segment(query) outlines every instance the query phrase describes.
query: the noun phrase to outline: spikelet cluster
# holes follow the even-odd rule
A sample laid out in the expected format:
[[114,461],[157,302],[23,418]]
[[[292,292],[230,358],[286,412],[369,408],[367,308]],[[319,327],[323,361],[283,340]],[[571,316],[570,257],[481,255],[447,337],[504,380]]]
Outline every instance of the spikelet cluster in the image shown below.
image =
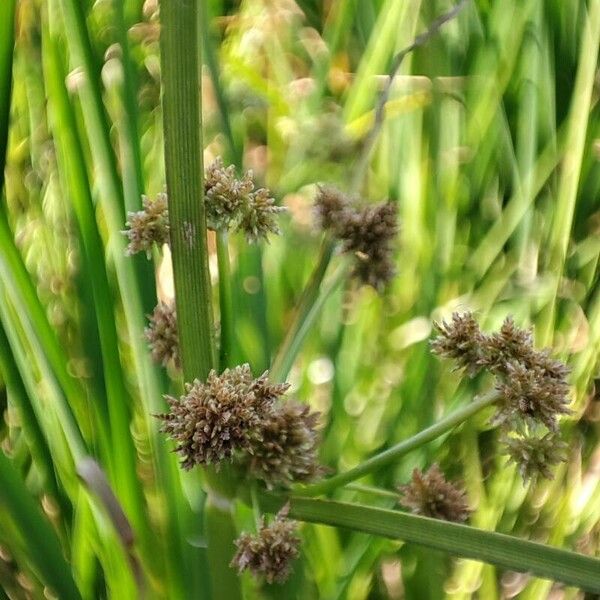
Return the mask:
[[281,583],[289,576],[292,566],[292,562],[299,554],[300,539],[297,534],[297,524],[287,519],[287,507],[281,510],[269,525],[265,523],[264,518],[257,534],[242,533],[235,542],[237,551],[230,565],[240,573],[248,569],[254,576],[263,577],[269,583]]
[[271,384],[267,372],[255,380],[248,364],[225,370],[220,376],[212,371],[204,384],[198,380],[186,385],[186,393],[180,398],[166,397],[171,412],[159,416],[164,422],[162,430],[177,443],[176,450],[181,455],[183,468],[189,469],[196,465],[217,465],[226,460],[236,460],[249,477],[263,481],[268,488],[288,487],[294,482],[306,482],[315,479],[321,472],[317,456],[319,439],[316,429],[318,414],[310,412],[308,407],[282,398],[288,388],[288,384]]
[[410,484],[397,487],[401,496],[400,503],[404,506],[411,509],[413,513],[433,518],[456,522],[463,522],[467,520],[471,511],[468,505],[465,491],[457,485],[446,480],[438,465],[434,463],[426,473],[414,468]]
[[462,368],[472,377],[482,369],[482,363],[484,342],[483,335],[476,320],[471,313],[453,313],[451,322],[434,323],[434,328],[438,335],[431,343],[431,348],[433,353],[455,361],[457,370]]
[[394,242],[398,233],[397,206],[392,201],[356,208],[344,194],[332,187],[321,187],[318,192],[315,203],[315,210],[320,227],[331,233],[342,242],[342,251],[355,255],[356,261],[353,274],[364,284],[372,286],[379,291],[383,290],[396,274],[394,258]]
[[[452,359],[471,376],[485,370],[493,374],[496,381],[495,386],[498,393],[497,409],[491,423],[500,426],[506,431],[517,433],[516,437],[505,437],[507,453],[518,465],[524,479],[533,479],[534,472],[546,477],[550,474],[549,467],[564,459],[563,447],[557,437],[559,416],[570,414],[568,406],[569,400],[568,369],[564,363],[551,357],[550,349],[538,349],[534,348],[532,331],[518,328],[511,317],[507,317],[498,332],[486,334],[481,331],[477,322],[471,313],[452,315],[452,321],[434,325],[439,335],[431,344],[433,353]],[[545,428],[549,434],[540,437],[539,433],[540,427]],[[551,442],[555,446],[556,452],[549,451]]]
[[225,168],[221,159],[217,158],[206,170],[204,183],[205,187],[205,199],[207,226],[214,230],[223,230],[242,231],[249,242],[256,242],[262,239],[266,239],[269,233],[276,234],[280,233],[276,218],[277,214],[286,209],[276,205],[268,190],[264,188],[255,189],[252,172],[248,171],[240,179],[235,176],[235,167],[232,165]]
[[538,475],[553,480],[552,468],[562,462],[566,461],[567,444],[559,439],[556,433],[550,432],[541,437],[533,436],[525,436],[507,437],[503,440],[505,448],[505,453],[509,456],[509,460],[516,464],[524,482],[537,480]]
[[144,251],[148,259],[155,244],[159,246],[169,242],[169,229],[168,202],[166,193],[160,193],[154,200],[142,195],[143,210],[135,212],[129,212],[126,224],[127,229],[122,232],[130,240],[125,252],[129,256]]
[[171,361],[178,369],[180,365],[179,342],[178,336],[176,312],[174,303],[164,303],[160,302],[149,317],[149,322],[144,331],[144,336],[148,344],[154,361],[165,366]]
[[[248,242],[253,243],[267,238],[269,234],[280,234],[276,216],[286,209],[276,205],[269,190],[265,188],[255,188],[252,171],[248,171],[240,178],[236,177],[234,165],[224,167],[222,160],[218,158],[205,170],[204,185],[205,206],[207,227],[212,230],[237,231],[243,232]],[[128,213],[126,228],[122,233],[130,239],[125,253],[130,256],[143,250],[149,258],[154,244],[161,245],[169,242],[169,224],[168,197],[166,193],[160,193],[154,201],[142,195],[143,210]]]
[[288,488],[293,482],[308,482],[317,478],[322,471],[317,458],[319,438],[316,428],[319,414],[311,412],[308,406],[290,400],[274,404],[264,419],[261,426],[261,439],[253,446],[247,462],[247,471],[252,477],[263,481],[269,489],[280,487]]
[[167,434],[177,443],[176,450],[182,458],[182,468],[189,469],[196,465],[218,465],[225,460],[231,460],[237,451],[249,451],[261,438],[261,421],[267,406],[284,393],[287,388],[286,384],[269,384],[266,374],[254,380],[248,365],[226,370],[219,376],[212,370],[206,382],[196,381],[186,384],[186,393],[180,398],[165,396],[171,411],[158,417],[164,421],[162,431]]

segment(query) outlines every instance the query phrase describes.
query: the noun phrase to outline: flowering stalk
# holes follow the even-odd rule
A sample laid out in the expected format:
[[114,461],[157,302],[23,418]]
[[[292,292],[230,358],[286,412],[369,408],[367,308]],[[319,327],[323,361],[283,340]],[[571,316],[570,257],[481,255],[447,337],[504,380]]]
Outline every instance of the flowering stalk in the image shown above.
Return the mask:
[[298,496],[316,496],[325,494],[377,470],[393,462],[402,456],[415,449],[436,439],[451,430],[482,410],[495,403],[499,398],[499,393],[493,390],[452,413],[437,423],[425,429],[411,437],[374,456],[353,468],[323,481],[307,486],[294,489],[294,494]]
[[[293,322],[273,362],[271,370],[273,381],[285,381],[290,370],[304,340],[318,316],[325,302],[347,277],[350,271],[350,264],[345,260],[327,282],[323,282],[321,276],[313,277],[306,288],[298,308]],[[328,263],[323,261],[325,269]],[[328,252],[325,246],[323,251]]]
[[[161,48],[166,177],[169,194],[169,219],[181,361],[185,381],[205,380],[214,365],[213,319],[207,254],[202,155],[201,99],[199,20],[199,0],[191,0],[184,3],[173,0],[165,0],[161,5]],[[241,599],[239,580],[232,576],[228,566],[231,559],[235,529],[232,518],[231,500],[212,491],[211,479],[216,479],[215,475],[207,472],[206,490],[208,495],[205,519],[208,541],[207,555],[210,567],[213,598]]]

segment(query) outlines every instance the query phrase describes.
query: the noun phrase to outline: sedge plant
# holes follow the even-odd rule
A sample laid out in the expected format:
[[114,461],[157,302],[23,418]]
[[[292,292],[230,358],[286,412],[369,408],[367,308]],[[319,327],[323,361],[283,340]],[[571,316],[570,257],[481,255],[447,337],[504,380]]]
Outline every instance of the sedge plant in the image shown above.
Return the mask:
[[[525,598],[543,598],[561,585],[566,598],[599,591],[596,413],[592,399],[600,337],[597,267],[600,248],[584,232],[595,226],[594,136],[598,135],[596,65],[600,28],[600,1],[590,0],[573,16],[542,1],[423,4],[334,2],[240,3],[177,0],[85,3],[69,0],[7,0],[0,9],[0,189],[0,374],[6,390],[0,461],[0,583],[5,597],[113,598],[366,598],[433,597],[498,597],[514,585]],[[552,62],[558,54],[571,68],[561,75]],[[571,96],[560,93],[567,77],[573,83]]]

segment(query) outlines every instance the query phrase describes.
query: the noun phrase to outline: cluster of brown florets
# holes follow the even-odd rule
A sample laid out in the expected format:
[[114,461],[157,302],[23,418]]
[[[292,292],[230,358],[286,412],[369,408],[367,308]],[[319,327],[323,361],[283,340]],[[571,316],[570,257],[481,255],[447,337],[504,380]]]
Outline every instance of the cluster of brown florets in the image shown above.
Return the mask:
[[[248,171],[240,178],[236,178],[234,165],[224,168],[221,158],[217,158],[205,171],[204,190],[207,228],[217,231],[242,231],[249,242],[256,242],[267,237],[270,233],[279,234],[280,230],[275,216],[286,209],[276,205],[269,190],[265,188],[255,188],[252,171]],[[128,213],[127,228],[123,233],[130,240],[125,253],[132,255],[144,250],[149,258],[154,244],[161,245],[169,242],[169,227],[168,198],[166,193],[160,193],[154,201],[143,196],[143,210]]]
[[290,574],[292,561],[298,556],[299,552],[300,539],[297,534],[297,524],[287,519],[288,508],[284,507],[269,524],[265,524],[264,517],[259,530],[256,534],[242,533],[235,542],[237,551],[230,565],[240,572],[248,570],[256,576],[263,576],[268,583],[281,582],[285,581]]
[[410,483],[397,488],[401,496],[400,503],[404,506],[411,509],[414,514],[455,522],[466,522],[471,512],[468,504],[465,490],[460,486],[446,480],[442,472],[437,464],[433,464],[425,474],[420,469],[414,469]]
[[261,441],[252,448],[252,452],[247,458],[247,469],[251,476],[264,482],[269,489],[276,487],[288,487],[293,482],[309,482],[321,475],[322,469],[318,462],[317,455],[319,438],[316,428],[319,414],[310,411],[308,406],[290,400],[283,403],[275,404],[274,409],[269,411],[261,426]]
[[123,233],[130,240],[126,249],[126,254],[130,256],[142,251],[149,257],[155,244],[159,246],[169,242],[169,230],[168,201],[166,193],[160,193],[154,200],[142,195],[143,210],[135,212],[129,212],[126,224],[127,229]]
[[252,171],[248,171],[240,178],[236,177],[234,165],[224,167],[221,159],[217,158],[206,170],[204,183],[205,189],[207,226],[211,229],[222,230],[242,231],[249,242],[255,242],[262,238],[266,240],[268,233],[279,234],[280,232],[275,216],[286,209],[277,205],[266,188],[255,189]]
[[397,207],[394,202],[386,202],[358,208],[339,190],[329,187],[319,188],[315,203],[315,208],[320,227],[342,242],[342,251],[355,255],[356,259],[354,274],[362,283],[370,285],[379,291],[383,290],[396,274],[394,255],[394,241],[398,234]]
[[253,377],[248,364],[223,371],[219,376],[213,370],[205,383],[198,380],[186,385],[186,393],[179,398],[166,396],[171,412],[159,416],[164,422],[162,430],[177,443],[176,450],[182,458],[182,468],[189,469],[196,465],[214,465],[218,468],[223,461],[236,461],[252,478],[262,480],[268,488],[287,487],[294,482],[306,482],[314,479],[322,472],[317,460],[318,436],[316,429],[318,414],[309,412],[309,408],[292,401],[283,401],[282,397],[288,389],[288,384],[273,384],[268,381],[268,372],[257,378]]
[[[282,399],[290,385],[269,383],[267,372],[255,379],[248,364],[225,370],[220,376],[212,370],[205,383],[198,380],[186,385],[186,393],[179,398],[166,396],[171,412],[157,416],[164,422],[162,430],[176,442],[175,451],[182,457],[182,467],[187,470],[197,465],[214,465],[217,469],[225,461],[233,462],[251,479],[262,481],[268,489],[279,487],[287,488],[294,482],[309,482],[321,475],[322,469],[318,462],[318,434],[316,430],[318,414],[311,412],[309,408],[294,401]],[[235,541],[238,550],[231,564],[240,571],[248,569],[255,575],[263,576],[269,583],[282,581],[289,575],[292,560],[298,555],[299,538],[295,534],[297,524],[286,519],[287,509],[280,512],[268,526],[263,519],[257,534],[244,533]]]
[[498,333],[487,334],[481,331],[477,322],[471,313],[454,314],[450,321],[434,325],[439,335],[431,344],[434,353],[454,360],[459,368],[473,376],[484,370],[494,374],[498,396],[497,409],[491,423],[501,426],[505,432],[505,442],[509,456],[517,464],[524,479],[535,479],[536,473],[548,478],[551,474],[549,467],[565,459],[565,445],[558,439],[558,418],[571,412],[568,408],[569,399],[568,368],[560,361],[552,358],[549,349],[535,349],[532,332],[517,327],[511,317],[507,317]]
[[149,322],[144,331],[144,336],[148,344],[154,361],[165,366],[171,362],[179,369],[180,366],[179,340],[178,336],[176,312],[174,303],[166,303],[160,302],[149,317]]

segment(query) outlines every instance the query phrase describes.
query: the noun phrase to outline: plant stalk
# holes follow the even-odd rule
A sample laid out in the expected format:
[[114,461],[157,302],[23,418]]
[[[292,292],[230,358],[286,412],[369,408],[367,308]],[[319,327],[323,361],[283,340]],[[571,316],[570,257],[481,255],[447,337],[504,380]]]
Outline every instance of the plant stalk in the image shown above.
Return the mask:
[[[215,364],[213,317],[208,262],[207,238],[203,194],[203,158],[201,106],[201,48],[199,32],[200,0],[164,0],[161,4],[161,65],[163,81],[163,108],[166,176],[169,201],[170,236],[182,363],[185,381],[205,380]],[[225,475],[207,471],[205,486],[207,494],[204,516],[204,523],[208,541],[207,556],[210,567],[212,598],[241,599],[240,580],[228,566],[234,551],[233,541],[236,533],[232,515],[233,507],[231,498],[216,491],[215,486],[226,487]]]
[[291,324],[272,364],[269,377],[274,381],[285,381],[293,363],[307,330],[305,326],[305,321],[312,312],[313,320],[317,314],[314,306],[318,299],[321,286],[335,248],[335,242],[328,237],[323,242],[317,264],[306,287],[303,292],[297,307]]
[[449,431],[483,409],[491,405],[498,400],[498,393],[493,390],[452,413],[437,423],[425,429],[413,436],[379,453],[353,468],[323,481],[310,485],[294,489],[295,494],[301,496],[316,496],[323,495],[392,463],[400,457],[415,449],[436,439]]

